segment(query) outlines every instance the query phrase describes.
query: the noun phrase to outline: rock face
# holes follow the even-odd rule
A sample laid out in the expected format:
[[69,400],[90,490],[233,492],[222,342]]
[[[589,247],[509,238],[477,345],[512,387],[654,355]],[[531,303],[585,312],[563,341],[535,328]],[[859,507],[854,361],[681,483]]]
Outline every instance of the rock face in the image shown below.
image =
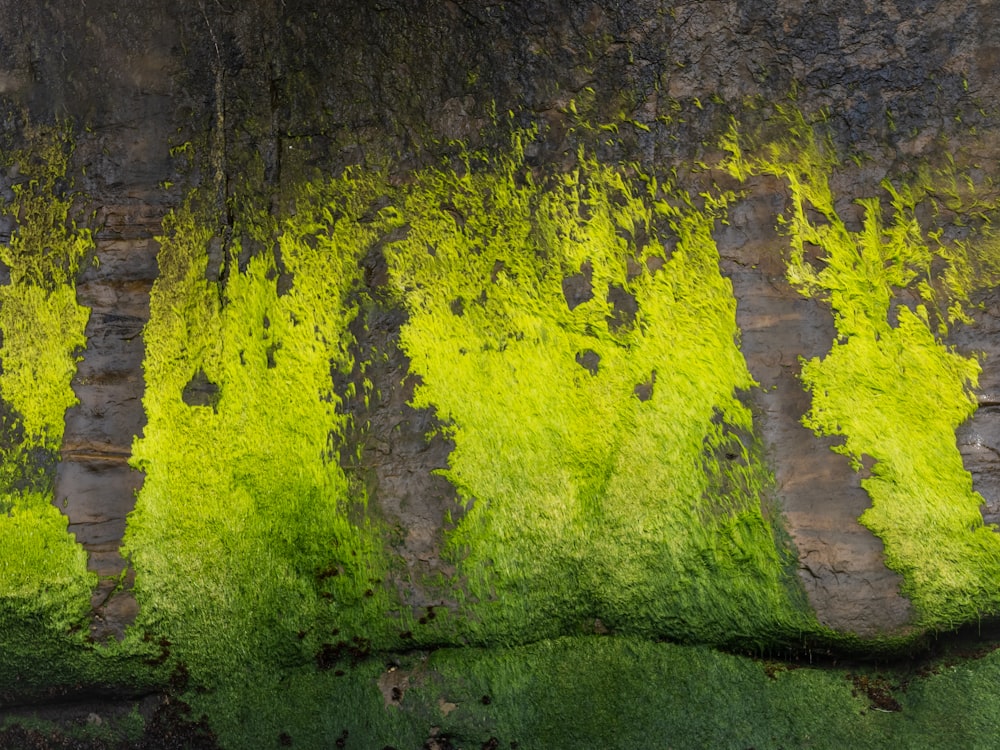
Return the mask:
[[984,500],[982,511],[985,523],[1000,524],[1000,348],[1000,300],[994,291],[982,301],[982,306],[974,315],[974,323],[958,330],[953,337],[955,346],[964,351],[981,353],[982,370],[977,395],[979,406],[973,417],[960,427],[957,433],[957,441],[966,467],[972,476],[973,485]]
[[128,466],[133,437],[141,434],[144,423],[142,362],[144,353],[142,329],[148,317],[149,294],[156,271],[154,234],[159,231],[160,219],[156,207],[139,205],[105,207],[104,226],[96,234],[96,263],[85,271],[77,287],[78,301],[91,309],[87,332],[88,345],[79,364],[73,385],[79,404],[67,411],[61,461],[57,469],[54,488],[55,500],[69,518],[69,530],[88,552],[88,566],[100,579],[91,603],[94,611],[93,632],[96,638],[123,634],[123,627],[133,620],[137,606],[130,592],[134,576],[119,552],[128,514],[134,507],[135,496],[143,476]]
[[758,201],[752,201],[734,216],[733,229],[720,235],[720,253],[729,260],[726,271],[733,284],[742,349],[751,372],[762,388],[754,392],[764,444],[774,463],[778,497],[798,555],[799,577],[822,624],[864,636],[903,631],[913,618],[909,602],[899,594],[900,576],[886,568],[881,541],[857,521],[870,502],[847,458],[832,452],[832,438],[816,438],[800,421],[810,408],[810,398],[799,379],[800,359],[826,355],[836,334],[829,308],[794,291],[785,277],[785,268],[773,250],[782,240],[764,233],[747,240],[742,226],[760,226],[769,212],[773,215],[776,185]]
[[[69,17],[51,4],[3,0],[1,91],[6,112],[24,108],[35,118],[75,117],[80,186],[96,216],[97,263],[79,278],[78,299],[93,310],[74,387],[81,405],[69,411],[55,494],[101,582],[94,596],[95,636],[120,635],[135,613],[127,564],[117,550],[142,477],[126,465],[133,439],[144,428],[141,329],[146,320],[161,218],[183,199],[181,184],[212,184],[222,206],[245,175],[259,172],[276,206],[286,197],[281,191],[315,168],[328,172],[392,157],[400,174],[430,157],[435,143],[452,137],[490,144],[492,116],[511,110],[516,123],[542,129],[527,158],[540,169],[557,168],[581,141],[605,159],[638,162],[665,174],[713,157],[735,103],[755,98],[766,110],[795,92],[802,111],[827,114],[837,145],[872,159],[849,183],[835,185],[842,204],[874,192],[880,179],[934,153],[947,138],[985,173],[994,173],[1000,154],[992,121],[999,103],[994,89],[996,9],[990,4],[902,2],[852,4],[824,13],[803,2],[670,4],[661,2],[389,3],[261,0],[231,7],[219,2],[150,2],[142,9],[92,0],[80,16]],[[881,542],[856,520],[870,502],[849,462],[801,426],[809,398],[798,379],[800,359],[825,354],[835,336],[829,307],[803,298],[787,284],[774,217],[785,210],[786,187],[761,181],[718,237],[725,272],[733,282],[744,355],[761,388],[755,397],[761,438],[776,476],[778,500],[798,555],[800,579],[822,624],[864,636],[903,630],[914,620],[897,575],[885,568]],[[454,507],[454,490],[433,472],[447,465],[448,442],[423,439],[434,417],[410,409],[405,357],[396,353],[379,372],[381,399],[371,410],[373,437],[362,458],[376,505],[401,531],[399,551],[414,575],[451,571],[439,554],[446,512]],[[1000,371],[996,367],[997,299],[991,295],[971,326],[957,329],[952,341],[964,351],[986,351],[978,411],[957,437],[989,523],[1000,519]],[[384,310],[365,335],[392,351],[401,321]],[[586,124],[612,125],[621,137],[588,139]],[[374,253],[369,271],[370,288],[378,294],[380,260]],[[413,607],[433,603],[425,594],[413,594]],[[182,175],[184,154],[199,153]],[[120,574],[125,588],[111,597]]]

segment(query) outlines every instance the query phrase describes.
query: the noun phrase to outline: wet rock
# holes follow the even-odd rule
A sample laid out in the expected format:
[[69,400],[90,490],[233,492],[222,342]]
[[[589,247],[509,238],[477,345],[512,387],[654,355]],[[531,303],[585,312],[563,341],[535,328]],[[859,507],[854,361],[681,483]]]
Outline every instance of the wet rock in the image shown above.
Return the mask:
[[203,370],[199,369],[185,386],[182,392],[182,399],[188,406],[207,406],[215,408],[220,397],[220,390],[217,384],[209,380]]
[[142,405],[144,348],[141,333],[149,314],[149,294],[156,272],[154,233],[159,232],[159,216],[142,205],[104,207],[105,226],[96,236],[96,263],[85,270],[78,285],[78,300],[92,310],[86,331],[87,344],[72,384],[80,403],[67,411],[61,461],[55,472],[54,503],[69,517],[69,530],[88,552],[88,568],[100,578],[92,599],[92,634],[96,639],[123,638],[125,628],[137,615],[137,604],[130,591],[134,575],[119,551],[129,513],[134,507],[136,494],[142,483],[142,474],[127,466],[134,437],[141,434],[146,420]]
[[[800,422],[810,407],[810,398],[799,379],[799,359],[825,355],[834,341],[835,331],[831,310],[821,303],[803,298],[784,278],[784,263],[770,249],[780,240],[759,223],[748,236],[746,223],[741,234],[722,233],[719,240],[725,274],[731,279],[737,303],[737,322],[741,331],[741,348],[750,371],[762,388],[752,390],[756,425],[774,470],[779,504],[798,557],[799,579],[818,618],[826,626],[867,636],[904,629],[914,617],[909,602],[899,594],[901,578],[885,566],[882,542],[856,520],[871,503],[848,459],[832,451],[833,439],[817,437]],[[775,196],[762,192],[749,197],[750,205],[740,208],[744,216],[767,212]]]
[[653,395],[653,391],[656,379],[656,372],[654,371],[648,380],[636,385],[633,390],[634,395],[642,402],[649,401]]
[[[346,399],[344,407],[353,417],[354,424],[371,423],[367,434],[352,439],[363,440],[364,447],[357,461],[345,453],[343,464],[346,471],[360,479],[369,490],[371,501],[390,528],[389,546],[404,564],[403,574],[394,574],[390,582],[404,602],[416,610],[440,604],[440,600],[428,587],[434,575],[453,576],[456,569],[443,556],[445,531],[465,513],[454,487],[438,472],[448,467],[448,457],[455,445],[440,433],[441,424],[431,411],[410,406],[416,381],[409,373],[409,361],[398,345],[398,333],[406,315],[380,300],[354,326],[358,349],[362,351],[374,350],[387,353],[368,365],[364,377],[359,369],[352,374],[355,395]],[[362,377],[372,380],[372,392],[366,405]]]

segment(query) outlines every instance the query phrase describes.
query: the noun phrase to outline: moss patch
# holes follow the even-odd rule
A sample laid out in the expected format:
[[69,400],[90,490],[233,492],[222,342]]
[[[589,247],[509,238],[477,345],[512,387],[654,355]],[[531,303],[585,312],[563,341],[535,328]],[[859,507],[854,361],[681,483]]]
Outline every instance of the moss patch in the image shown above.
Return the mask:
[[547,640],[515,648],[460,648],[371,658],[335,674],[291,669],[258,682],[237,682],[201,700],[214,716],[236,714],[218,733],[223,747],[500,748],[551,750],[598,747],[622,750],[653,747],[758,748],[851,748],[981,746],[999,717],[994,695],[1000,662],[995,651],[978,660],[933,665],[920,673],[858,665],[848,668],[812,668],[806,663],[787,665],[721,653],[705,646],[683,646],[632,638],[591,636]]
[[72,148],[65,128],[27,128],[28,148],[4,154],[4,165],[16,176],[10,202],[2,206],[3,212],[17,221],[8,245],[0,246],[0,262],[9,272],[10,282],[0,287],[0,363],[0,405],[3,433],[0,455],[0,593],[6,612],[39,622],[42,632],[60,635],[81,618],[86,607],[93,577],[86,571],[86,554],[67,532],[67,519],[51,504],[53,472],[63,433],[65,410],[77,401],[69,384],[75,372],[79,349],[86,344],[84,332],[90,311],[76,303],[74,282],[81,263],[93,249],[90,231],[76,226],[70,215],[76,197],[68,191],[67,168]]
[[817,626],[798,606],[788,562],[760,508],[772,478],[755,453],[750,413],[737,396],[754,385],[739,349],[732,286],[719,272],[719,258],[711,234],[730,197],[717,192],[693,196],[669,183],[581,158],[573,172],[537,179],[522,161],[519,138],[509,158],[467,156],[461,168],[422,171],[389,218],[407,229],[405,238],[386,247],[391,285],[409,316],[399,338],[420,381],[413,404],[434,409],[455,445],[446,474],[467,507],[448,542],[468,589],[458,627],[477,643],[520,641],[593,628],[714,643],[755,642]]
[[[851,231],[838,214],[829,180],[838,163],[831,145],[796,113],[787,113],[789,140],[748,145],[733,131],[725,142],[731,153],[727,165],[734,177],[768,173],[788,181],[792,210],[778,220],[789,238],[788,278],[803,294],[827,300],[833,312],[838,336],[827,355],[803,363],[801,379],[812,395],[812,407],[803,422],[818,434],[843,437],[837,450],[853,458],[860,471],[864,455],[875,460],[871,475],[861,480],[873,504],[859,519],[885,542],[887,564],[904,576],[906,594],[915,602],[925,626],[947,627],[1000,608],[1000,535],[984,525],[979,510],[983,499],[975,492],[956,445],[954,431],[975,409],[974,389],[980,367],[975,358],[961,355],[942,343],[941,334],[966,319],[964,308],[976,284],[989,284],[991,240],[980,232],[977,240],[949,241],[943,237],[948,218],[940,208],[948,206],[953,223],[976,204],[974,193],[957,191],[953,173],[935,174],[925,171],[901,183],[882,182],[883,195],[856,201],[864,213],[863,227]],[[918,206],[931,218],[923,225],[917,220]],[[997,210],[994,205],[979,205],[977,212]]]
[[[364,521],[351,522],[349,512],[364,510],[364,490],[351,486],[339,463],[346,417],[338,411],[340,396],[333,391],[331,370],[351,369],[348,326],[356,311],[347,299],[357,280],[359,255],[371,238],[356,220],[369,199],[369,182],[349,175],[319,187],[306,188],[297,196],[295,216],[282,223],[252,213],[236,228],[238,240],[229,248],[224,282],[206,281],[207,252],[216,226],[209,215],[190,204],[169,217],[159,256],[161,274],[152,291],[150,321],[145,330],[147,428],[134,447],[133,464],[147,475],[125,538],[136,572],[136,593],[142,608],[135,629],[166,634],[172,652],[198,684],[213,684],[260,669],[320,661],[344,645],[363,652],[389,625],[384,615],[388,596],[379,582],[386,564],[378,538]],[[278,283],[283,273],[294,279],[290,287]]]
[[[740,352],[733,294],[711,235],[734,195],[715,189],[697,195],[629,166],[601,164],[581,153],[570,171],[544,175],[524,162],[522,133],[506,155],[468,154],[396,185],[360,170],[299,185],[287,213],[272,215],[251,198],[233,200],[229,228],[194,197],[166,221],[145,340],[147,425],[132,460],[147,476],[125,536],[141,613],[122,644],[87,649],[77,631],[92,582],[42,479],[18,487],[11,469],[0,520],[2,603],[0,625],[24,646],[4,651],[0,677],[35,673],[38,687],[71,676],[89,684],[157,683],[185,696],[227,747],[419,747],[432,738],[441,747],[644,747],[673,744],[719,747],[874,747],[935,732],[936,701],[978,728],[995,718],[987,693],[997,670],[993,658],[910,682],[869,672],[786,670],[705,648],[706,643],[758,651],[838,636],[822,629],[805,607],[789,552],[766,510],[774,490],[742,395],[756,387]],[[733,134],[731,172],[777,174],[791,185],[788,273],[799,290],[829,301],[839,331],[828,355],[803,364],[803,381],[814,397],[806,422],[819,433],[843,436],[840,450],[874,469],[863,481],[874,505],[862,518],[884,541],[927,625],[940,627],[998,607],[1000,554],[954,446],[954,427],[971,412],[977,364],[942,345],[943,332],[961,323],[971,286],[992,257],[982,244],[953,242],[915,219],[923,202],[969,208],[971,197],[919,175],[861,203],[865,221],[854,230],[839,218],[829,186],[832,152],[804,123],[791,122],[792,145],[748,148]],[[387,298],[406,313],[398,339],[417,381],[412,406],[433,410],[455,447],[444,472],[465,507],[447,527],[443,553],[456,568],[455,578],[421,582],[445,601],[420,619],[394,598],[392,536],[368,506],[367,487],[343,467],[367,425],[349,425],[345,403],[371,364],[354,339],[365,297],[363,264],[377,252],[386,258]],[[57,449],[85,314],[68,301],[90,238],[33,195],[59,194],[55,184],[28,179],[16,194],[23,230],[5,251],[12,281],[0,303],[4,369],[0,389],[11,425],[4,454],[26,466]],[[47,227],[51,251],[28,251],[32,221]],[[17,328],[27,310],[44,322],[40,343]],[[45,401],[34,402],[24,383],[43,378]],[[658,639],[702,643],[688,649]]]

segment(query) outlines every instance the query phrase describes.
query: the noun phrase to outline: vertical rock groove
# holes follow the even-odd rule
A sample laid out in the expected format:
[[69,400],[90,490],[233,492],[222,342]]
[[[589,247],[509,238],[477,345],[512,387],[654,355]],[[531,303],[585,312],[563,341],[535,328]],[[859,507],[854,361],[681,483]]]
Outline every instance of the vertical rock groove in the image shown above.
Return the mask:
[[142,363],[144,352],[141,332],[149,316],[149,293],[156,274],[156,243],[153,238],[159,230],[161,216],[146,204],[104,207],[102,227],[95,233],[97,262],[86,270],[77,287],[78,302],[92,309],[86,332],[88,342],[72,385],[80,403],[67,412],[61,460],[55,479],[55,501],[69,518],[69,529],[88,552],[88,568],[99,576],[92,600],[92,634],[95,638],[120,637],[138,612],[131,588],[134,574],[119,550],[125,529],[126,517],[133,507],[143,476],[128,465],[133,436],[140,434],[144,424]]

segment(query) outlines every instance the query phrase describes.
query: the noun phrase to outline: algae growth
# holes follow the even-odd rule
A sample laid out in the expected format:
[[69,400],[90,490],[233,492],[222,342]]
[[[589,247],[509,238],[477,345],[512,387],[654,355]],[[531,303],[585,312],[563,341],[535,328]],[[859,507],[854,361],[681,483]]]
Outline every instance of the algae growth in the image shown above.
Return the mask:
[[[423,743],[429,727],[468,742],[520,741],[522,747],[568,747],[608,737],[608,746],[645,746],[650,733],[718,745],[813,742],[810,726],[785,720],[809,698],[836,708],[823,717],[826,736],[876,746],[905,722],[870,717],[842,675],[775,675],[745,659],[651,642],[660,638],[754,649],[835,638],[807,611],[770,505],[774,491],[745,395],[756,388],[740,351],[733,294],[712,235],[735,196],[717,189],[694,194],[673,181],[579,154],[570,170],[548,173],[525,164],[523,133],[506,155],[465,153],[396,182],[358,170],[297,185],[288,211],[274,214],[251,201],[233,200],[226,228],[212,198],[193,196],[165,222],[145,339],[146,425],[132,459],[146,477],[125,536],[141,613],[121,644],[92,648],[122,680],[162,679],[165,673],[229,746],[326,746],[349,731],[352,741]],[[928,625],[939,626],[997,609],[1000,558],[954,446],[954,427],[971,412],[976,363],[943,345],[941,332],[961,323],[974,253],[916,222],[916,206],[933,196],[927,183],[885,183],[885,201],[864,200],[864,225],[854,230],[838,217],[826,177],[834,165],[825,144],[793,125],[795,148],[746,149],[733,136],[730,168],[740,178],[763,172],[788,179],[791,193],[789,276],[802,292],[829,300],[839,335],[828,356],[804,363],[803,381],[814,397],[807,421],[818,433],[844,436],[843,452],[876,460],[864,481],[874,507],[861,519],[879,534]],[[376,253],[386,259],[388,300],[405,313],[397,338],[417,382],[412,406],[432,411],[454,448],[443,472],[462,502],[444,532],[443,554],[456,570],[454,578],[407,582],[373,490],[348,461],[371,429],[347,410],[382,351],[364,351],[355,337],[373,300],[362,267]],[[14,192],[19,231],[4,251],[12,282],[0,291],[1,391],[12,421],[9,456],[57,449],[86,314],[73,300],[72,283],[90,238],[70,224],[54,183],[30,177]],[[41,483],[20,490],[10,483],[0,524],[4,545],[5,619],[25,623],[29,600],[59,638],[82,619],[90,590],[83,557]],[[445,602],[440,616],[418,627],[410,604],[397,598],[407,583],[426,588]],[[737,692],[745,711],[734,719],[726,705],[692,714],[721,680]],[[624,698],[611,710],[587,702],[610,684]],[[406,670],[412,681],[378,690],[393,670]],[[46,324],[22,336],[27,314]],[[592,659],[568,672],[583,647]],[[55,152],[39,161],[65,167]],[[934,682],[952,691],[961,678]]]
[[[697,196],[581,158],[577,171],[534,183],[516,138],[513,153],[494,162],[466,154],[465,167],[423,169],[409,186],[391,188],[377,176],[350,171],[336,179],[303,184],[286,219],[251,209],[237,220],[220,281],[207,279],[209,248],[217,231],[211,214],[194,199],[167,220],[145,336],[148,425],[134,448],[133,464],[147,475],[126,535],[141,611],[136,628],[165,630],[193,676],[214,681],[221,662],[236,665],[255,653],[264,663],[314,661],[323,668],[351,654],[415,644],[523,642],[601,627],[637,634],[721,643],[761,644],[773,637],[793,640],[816,625],[800,608],[788,561],[760,507],[771,480],[754,444],[752,418],[737,393],[754,386],[739,350],[731,285],[720,275],[711,231],[725,210],[726,194]],[[395,592],[403,569],[394,563],[389,531],[368,507],[368,487],[342,468],[349,422],[332,374],[362,373],[379,352],[360,362],[352,327],[366,298],[359,261],[376,243],[384,248],[393,298],[410,316],[398,335],[420,379],[413,406],[433,408],[456,445],[446,475],[469,507],[447,536],[445,554],[458,566],[454,580],[419,581],[455,607],[423,628]]]
[[[240,674],[306,662],[342,642],[358,644],[376,637],[384,617],[386,590],[372,581],[383,578],[384,559],[379,542],[365,522],[350,522],[348,513],[364,507],[364,493],[351,486],[339,462],[346,420],[332,384],[331,369],[351,369],[349,324],[357,311],[348,299],[357,282],[359,253],[374,239],[356,220],[369,199],[366,179],[345,177],[320,186],[304,187],[297,196],[295,216],[281,222],[255,213],[237,225],[237,241],[228,249],[224,280],[207,279],[208,247],[217,228],[212,215],[192,201],[168,217],[159,257],[160,274],[151,294],[151,317],[144,333],[147,427],[134,446],[133,464],[147,474],[127,531],[125,547],[136,569],[136,594],[142,608],[136,627],[166,633],[192,678],[210,684]],[[255,244],[264,251],[243,253],[243,246]]]
[[[796,111],[783,112],[788,129],[788,140],[754,143],[733,129],[724,141],[731,154],[726,166],[738,178],[767,173],[788,181],[792,209],[778,221],[791,242],[787,260],[788,280],[805,295],[821,298],[831,306],[838,335],[827,355],[804,362],[800,378],[812,396],[812,407],[802,421],[819,435],[835,435],[844,441],[835,449],[851,457],[860,471],[864,457],[875,459],[871,474],[861,480],[873,503],[859,520],[884,541],[888,566],[903,574],[905,593],[918,608],[923,626],[950,627],[1000,607],[1000,535],[984,524],[979,509],[983,499],[974,491],[955,441],[955,428],[976,410],[974,389],[981,368],[975,357],[959,354],[941,339],[951,326],[964,323],[971,294],[995,278],[995,259],[989,259],[990,236],[984,231],[972,240],[947,240],[943,203],[954,212],[975,207],[974,194],[956,192],[954,172],[933,173],[925,168],[905,182],[882,181],[882,196],[855,200],[863,212],[863,226],[853,231],[838,214],[829,181],[838,163],[831,143]],[[932,218],[923,227],[916,217],[921,205]],[[977,212],[997,210],[995,205],[978,205]]]
[[0,245],[0,263],[9,270],[10,282],[0,287],[0,364],[0,411],[4,433],[0,453],[0,594],[4,619],[39,618],[45,631],[58,638],[81,617],[87,605],[92,576],[86,572],[86,554],[67,532],[67,520],[52,503],[53,473],[63,434],[65,410],[77,402],[70,385],[80,350],[86,343],[84,332],[90,311],[76,302],[75,283],[78,268],[94,247],[89,231],[76,225],[71,216],[76,197],[68,190],[67,173],[72,148],[66,127],[28,127],[28,147],[5,154],[4,165],[14,177],[11,197],[0,209],[17,220],[8,245]]
[[751,415],[738,394],[755,386],[739,350],[732,285],[721,275],[712,230],[725,217],[726,193],[691,195],[671,184],[581,157],[572,172],[536,179],[524,162],[520,135],[508,157],[465,156],[464,167],[421,172],[390,219],[407,233],[386,248],[391,286],[409,315],[399,338],[420,381],[413,404],[434,409],[454,447],[446,474],[468,510],[448,538],[448,547],[469,587],[460,623],[477,643],[522,640],[604,626],[615,631],[716,643],[757,642],[815,626],[799,608],[787,560],[761,510],[771,477],[755,450]]

